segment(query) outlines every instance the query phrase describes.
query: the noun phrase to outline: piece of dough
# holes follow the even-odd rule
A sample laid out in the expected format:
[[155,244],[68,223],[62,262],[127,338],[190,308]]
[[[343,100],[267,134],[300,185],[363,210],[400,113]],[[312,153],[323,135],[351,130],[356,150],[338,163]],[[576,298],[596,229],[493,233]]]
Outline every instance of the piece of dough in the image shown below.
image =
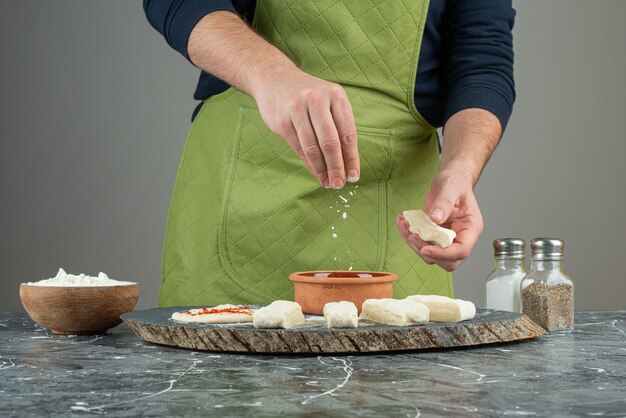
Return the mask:
[[409,224],[409,231],[418,235],[423,241],[431,242],[442,248],[449,247],[453,242],[457,234],[453,230],[441,227],[435,223],[421,210],[407,210],[403,212],[403,216]]
[[176,312],[172,314],[171,318],[176,321],[186,323],[220,324],[233,323],[248,323],[253,321],[253,310],[246,306],[241,306],[228,304],[224,304],[213,307],[193,309],[185,312]]
[[406,299],[400,300],[384,298],[386,299],[368,299],[363,304],[360,318],[367,319],[380,323],[389,325],[402,326],[427,323],[429,319],[429,311],[425,304]]
[[277,300],[268,305],[257,310],[256,311],[253,316],[253,325],[257,328],[282,328],[289,329],[304,323],[304,316],[300,305],[296,302],[281,300]]
[[476,311],[475,305],[471,301],[467,301],[459,299],[453,299],[448,297],[436,295],[414,295],[412,296],[408,296],[407,299],[425,304],[430,309],[430,320],[434,322],[457,322],[474,318]]
[[356,328],[358,325],[358,311],[354,303],[346,301],[339,302],[332,302],[324,304],[323,313],[327,328]]

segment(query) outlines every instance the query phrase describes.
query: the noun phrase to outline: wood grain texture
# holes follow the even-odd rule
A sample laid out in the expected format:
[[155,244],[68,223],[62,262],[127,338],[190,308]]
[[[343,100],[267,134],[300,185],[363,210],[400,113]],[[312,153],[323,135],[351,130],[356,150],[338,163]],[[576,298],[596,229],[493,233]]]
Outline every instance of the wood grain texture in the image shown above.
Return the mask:
[[523,314],[489,310],[478,310],[477,315],[473,320],[456,323],[434,323],[405,327],[384,326],[363,321],[359,328],[343,329],[327,329],[319,318],[307,316],[307,322],[304,326],[292,329],[256,329],[250,324],[222,325],[180,324],[169,319],[172,312],[184,310],[190,307],[175,307],[132,312],[121,317],[141,339],[153,343],[199,350],[226,352],[289,354],[326,353],[357,353],[414,350],[471,346],[514,341],[534,338],[544,334],[544,330]]
[[33,321],[57,334],[94,334],[102,332],[121,323],[120,315],[133,310],[139,297],[139,284],[116,286],[75,286],[69,287],[37,286],[22,284],[20,288],[20,295],[21,301],[26,311]]

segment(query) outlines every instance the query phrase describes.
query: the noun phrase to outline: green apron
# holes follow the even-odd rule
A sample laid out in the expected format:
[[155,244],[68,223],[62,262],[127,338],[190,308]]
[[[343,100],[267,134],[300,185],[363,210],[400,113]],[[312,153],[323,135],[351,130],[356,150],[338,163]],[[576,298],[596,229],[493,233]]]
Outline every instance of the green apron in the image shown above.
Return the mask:
[[429,2],[425,0],[364,1],[310,0],[257,1],[254,23],[255,30],[290,57],[301,69],[320,78],[341,84],[349,96],[356,119],[362,176],[356,185],[348,183],[341,191],[322,188],[284,140],[270,132],[263,122],[253,98],[233,88],[207,99],[192,125],[183,153],[171,202],[163,253],[163,280],[159,301],[160,306],[185,305],[213,305],[223,303],[267,303],[277,299],[293,299],[293,287],[287,276],[294,271],[344,269],[390,271],[400,275],[394,287],[395,298],[418,293],[453,295],[451,276],[438,267],[425,264],[403,241],[395,225],[395,215],[407,209],[421,208],[432,179],[438,168],[439,156],[436,130],[420,116],[414,104],[414,85],[423,31]]

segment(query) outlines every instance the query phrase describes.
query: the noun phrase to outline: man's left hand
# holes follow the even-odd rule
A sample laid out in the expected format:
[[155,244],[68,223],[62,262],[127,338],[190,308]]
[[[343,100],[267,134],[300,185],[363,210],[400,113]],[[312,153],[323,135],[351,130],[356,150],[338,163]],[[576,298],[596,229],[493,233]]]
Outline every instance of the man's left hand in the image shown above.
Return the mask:
[[408,223],[400,214],[396,218],[398,228],[405,242],[428,264],[436,264],[448,271],[454,271],[469,256],[483,230],[483,220],[478,204],[474,195],[472,180],[462,173],[451,169],[442,169],[433,180],[430,190],[425,199],[424,206],[424,211],[435,223],[455,231],[457,235],[452,245],[446,248],[441,248],[420,239],[418,235],[410,232]]

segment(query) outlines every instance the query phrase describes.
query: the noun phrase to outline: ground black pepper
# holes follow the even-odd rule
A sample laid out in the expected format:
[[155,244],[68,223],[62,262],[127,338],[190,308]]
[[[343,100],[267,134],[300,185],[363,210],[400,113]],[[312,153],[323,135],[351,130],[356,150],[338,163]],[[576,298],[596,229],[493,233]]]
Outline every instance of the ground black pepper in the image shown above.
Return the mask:
[[549,331],[572,329],[574,317],[573,300],[574,294],[572,285],[564,283],[554,284],[548,284],[544,282],[536,281],[524,288],[522,292],[522,305],[523,313],[536,323]]

